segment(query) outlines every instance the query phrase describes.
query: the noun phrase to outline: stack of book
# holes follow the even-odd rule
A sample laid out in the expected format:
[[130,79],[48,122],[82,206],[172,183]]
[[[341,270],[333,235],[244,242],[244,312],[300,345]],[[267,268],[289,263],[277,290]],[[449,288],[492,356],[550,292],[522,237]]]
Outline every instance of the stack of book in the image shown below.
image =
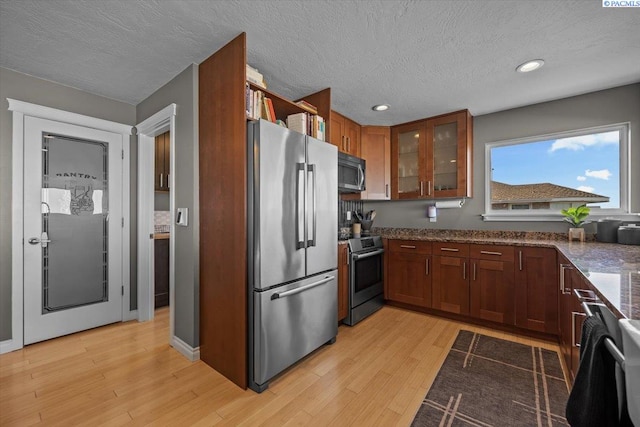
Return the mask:
[[259,90],[254,90],[250,88],[249,84],[246,84],[245,92],[246,106],[246,113],[248,118],[253,119],[265,119],[275,123],[277,120],[272,100],[265,96],[264,92]]
[[287,118],[287,125],[289,129],[293,130],[320,140],[325,141],[325,120],[320,116],[304,112],[290,115]]
[[267,86],[262,74],[256,69],[247,64],[246,67],[246,80],[253,84],[254,84],[266,90]]

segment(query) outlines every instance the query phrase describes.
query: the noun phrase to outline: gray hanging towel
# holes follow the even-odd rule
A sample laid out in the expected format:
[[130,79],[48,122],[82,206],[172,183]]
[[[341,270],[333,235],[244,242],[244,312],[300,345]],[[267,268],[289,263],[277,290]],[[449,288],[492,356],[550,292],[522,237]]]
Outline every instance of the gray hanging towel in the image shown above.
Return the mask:
[[590,316],[584,322],[582,330],[580,365],[566,406],[566,418],[572,427],[610,427],[629,426],[633,427],[625,411],[621,420],[618,414],[618,404],[615,371],[615,360],[604,344],[605,338],[613,338],[609,335],[606,325],[596,316]]

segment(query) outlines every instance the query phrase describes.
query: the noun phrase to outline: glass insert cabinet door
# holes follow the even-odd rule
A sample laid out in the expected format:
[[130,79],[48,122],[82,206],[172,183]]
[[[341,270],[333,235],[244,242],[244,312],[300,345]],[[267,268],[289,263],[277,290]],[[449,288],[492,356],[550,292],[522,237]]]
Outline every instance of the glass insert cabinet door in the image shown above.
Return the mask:
[[27,117],[25,121],[24,216],[24,340],[26,344],[122,320],[122,157],[122,135],[45,120]]
[[464,111],[432,119],[427,120],[427,133],[428,145],[430,152],[427,156],[431,157],[433,174],[431,178],[434,197],[440,198],[445,197],[458,197],[471,196],[470,180],[471,176],[471,167],[467,157],[471,155],[472,136],[467,134],[471,129],[471,118],[467,111]]
[[392,192],[399,198],[414,198],[421,197],[425,194],[424,181],[424,158],[425,151],[424,147],[426,139],[426,127],[420,124],[412,125],[399,126],[392,128],[392,157],[395,164],[392,170]]
[[108,244],[109,196],[108,173],[108,147],[106,143],[79,139],[45,132],[42,139],[42,194],[41,203],[42,225],[42,240],[50,240],[48,236],[55,237],[55,243],[42,242],[42,313],[107,301],[109,296],[108,281]]

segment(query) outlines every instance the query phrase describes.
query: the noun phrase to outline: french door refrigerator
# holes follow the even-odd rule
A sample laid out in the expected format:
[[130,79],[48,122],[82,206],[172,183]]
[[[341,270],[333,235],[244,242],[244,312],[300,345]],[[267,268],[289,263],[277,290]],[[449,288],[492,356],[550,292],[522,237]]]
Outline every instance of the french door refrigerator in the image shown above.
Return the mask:
[[325,343],[334,343],[337,331],[337,147],[264,120],[248,122],[248,237],[249,387],[260,393],[267,388],[270,379]]

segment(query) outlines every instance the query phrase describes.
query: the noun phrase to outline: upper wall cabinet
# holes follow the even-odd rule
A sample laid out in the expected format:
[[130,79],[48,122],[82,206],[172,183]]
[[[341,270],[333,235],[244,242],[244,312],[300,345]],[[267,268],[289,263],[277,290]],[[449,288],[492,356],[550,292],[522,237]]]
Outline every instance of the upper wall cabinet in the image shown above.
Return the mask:
[[165,133],[155,137],[155,191],[169,191],[170,158],[170,132]]
[[360,194],[362,199],[371,200],[389,200],[391,195],[390,176],[391,171],[390,160],[390,128],[381,126],[363,126],[361,129],[361,145],[360,143],[361,156],[366,162],[366,190]]
[[467,110],[391,127],[391,182],[393,199],[472,197],[472,117]]
[[330,134],[329,142],[338,147],[338,151],[358,157],[360,156],[360,125],[357,123],[349,119],[334,111],[331,111],[330,118]]

